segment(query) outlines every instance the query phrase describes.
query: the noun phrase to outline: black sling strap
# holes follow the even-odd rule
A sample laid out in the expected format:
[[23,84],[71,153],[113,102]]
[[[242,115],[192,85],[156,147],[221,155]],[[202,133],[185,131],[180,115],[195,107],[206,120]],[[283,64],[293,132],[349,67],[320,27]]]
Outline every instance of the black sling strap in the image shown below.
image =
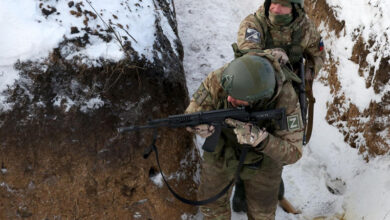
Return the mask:
[[239,178],[240,172],[243,166],[244,161],[248,151],[248,150],[252,147],[248,145],[244,145],[241,153],[238,166],[234,177],[226,187],[221,191],[217,194],[207,199],[198,201],[194,200],[190,200],[183,197],[176,193],[171,187],[168,183],[162,171],[159,160],[158,151],[157,147],[156,147],[155,143],[157,139],[157,129],[154,130],[154,131],[152,144],[146,149],[144,153],[144,158],[146,159],[153,150],[155,153],[157,164],[163,179],[165,183],[169,190],[174,196],[176,198],[182,202],[190,205],[199,206],[211,203],[215,201],[228,192],[228,191],[235,181]]

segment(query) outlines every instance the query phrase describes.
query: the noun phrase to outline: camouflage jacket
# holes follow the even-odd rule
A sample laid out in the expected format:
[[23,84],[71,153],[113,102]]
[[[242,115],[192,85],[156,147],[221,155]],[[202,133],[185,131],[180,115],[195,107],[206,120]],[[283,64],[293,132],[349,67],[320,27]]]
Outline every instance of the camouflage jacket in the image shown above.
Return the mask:
[[[307,67],[313,69],[316,76],[323,65],[325,58],[325,53],[322,40],[314,25],[307,17],[305,13],[301,10],[298,11],[299,15],[290,25],[281,27],[273,25],[265,15],[263,5],[256,13],[248,16],[241,22],[238,33],[238,38],[237,40],[238,48],[242,50],[255,49],[262,49],[262,50],[275,48],[279,47],[285,49],[291,61],[297,61],[297,57],[299,58],[303,56],[307,59]],[[299,54],[296,56],[292,56],[292,54]],[[295,45],[298,47],[293,47]]]
[[[267,106],[273,106],[266,109],[285,108],[288,118],[289,130],[280,130],[278,127],[271,124],[258,126],[266,127],[269,133],[269,137],[261,143],[263,148],[262,152],[257,152],[254,147],[248,154],[244,164],[252,164],[258,162],[263,159],[264,154],[281,164],[290,164],[299,160],[302,154],[302,143],[303,129],[300,108],[297,95],[292,85],[292,81],[295,80],[294,73],[288,74],[284,74],[279,65],[271,56],[265,54],[261,54],[271,60],[276,70],[277,86],[277,92]],[[202,82],[198,89],[194,94],[189,105],[186,110],[186,113],[190,113],[230,108],[233,108],[227,101],[227,94],[223,89],[220,82],[223,73],[227,65],[209,74],[207,78]],[[210,158],[219,159],[223,158],[227,167],[229,168],[229,163],[234,163],[233,167],[237,165],[240,146],[237,142],[236,136],[233,131],[233,129],[225,128],[222,132],[220,139],[215,152],[211,153],[205,152],[203,156]],[[253,106],[254,110],[265,110],[262,106]]]

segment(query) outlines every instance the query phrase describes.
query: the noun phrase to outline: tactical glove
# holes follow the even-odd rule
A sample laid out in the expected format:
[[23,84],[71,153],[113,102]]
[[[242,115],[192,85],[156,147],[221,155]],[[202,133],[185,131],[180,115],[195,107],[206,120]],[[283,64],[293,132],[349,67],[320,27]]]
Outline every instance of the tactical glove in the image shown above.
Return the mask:
[[289,59],[285,51],[281,48],[273,48],[275,49],[270,49],[271,53],[272,56],[281,64],[287,64],[289,61]]
[[202,137],[202,138],[206,138],[210,136],[214,133],[215,127],[211,125],[206,124],[202,124],[194,127],[186,127],[186,130],[192,133],[194,133]]
[[238,143],[241,144],[247,144],[253,146],[251,147],[256,147],[264,140],[268,137],[268,133],[265,129],[261,129],[257,126],[250,123],[247,123],[232,119],[229,118],[225,120],[225,123],[233,127],[234,127],[234,131],[237,137]]

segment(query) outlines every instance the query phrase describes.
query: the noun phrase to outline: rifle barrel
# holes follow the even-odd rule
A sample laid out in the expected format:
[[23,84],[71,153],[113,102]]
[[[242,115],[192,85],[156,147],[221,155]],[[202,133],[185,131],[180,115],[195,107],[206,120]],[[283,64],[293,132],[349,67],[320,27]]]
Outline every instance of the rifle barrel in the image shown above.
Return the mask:
[[145,129],[156,128],[167,126],[169,124],[169,120],[167,119],[156,119],[158,120],[153,120],[149,121],[147,125],[135,126],[121,127],[117,129],[120,133],[133,131]]

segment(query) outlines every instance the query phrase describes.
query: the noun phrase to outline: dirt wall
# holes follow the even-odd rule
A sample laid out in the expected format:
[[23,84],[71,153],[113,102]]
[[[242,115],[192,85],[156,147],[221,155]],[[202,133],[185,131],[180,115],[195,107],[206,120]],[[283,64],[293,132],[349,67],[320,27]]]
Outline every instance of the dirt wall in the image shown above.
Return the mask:
[[[390,151],[389,141],[390,139],[390,119],[389,115],[390,111],[390,91],[383,95],[380,102],[372,101],[367,109],[362,111],[358,109],[356,105],[348,102],[348,94],[343,94],[339,77],[340,73],[337,68],[339,64],[336,54],[332,54],[332,51],[327,51],[328,59],[324,68],[327,75],[320,80],[331,88],[331,92],[334,97],[333,101],[328,103],[328,110],[326,118],[329,124],[336,126],[343,133],[345,140],[351,147],[358,148],[361,153],[367,152],[367,155],[382,155]],[[385,86],[389,84],[390,73],[390,58],[381,56],[375,41],[377,33],[372,33],[370,38],[367,42],[362,38],[360,29],[356,29],[353,36],[354,44],[352,55],[349,59],[353,62],[359,65],[359,70],[356,74],[356,77],[362,77],[366,82],[366,88],[373,88],[376,94],[380,94]],[[322,23],[326,28],[322,34],[325,38],[329,36],[326,32],[334,31],[337,37],[345,35],[345,28],[348,24],[343,20],[339,20],[332,8],[327,4],[326,0],[310,0],[305,2],[305,9],[310,17],[318,27]],[[379,62],[379,67],[377,68],[367,62],[367,54],[374,53],[375,62]]]
[[[15,68],[20,71],[20,79],[3,94],[7,96],[7,101],[13,106],[12,110],[0,113],[0,219],[181,219],[196,213],[196,208],[181,203],[171,195],[165,185],[155,181],[159,171],[153,153],[147,160],[142,157],[145,148],[151,144],[152,131],[148,130],[125,134],[117,133],[117,127],[146,123],[147,119],[166,117],[171,114],[182,114],[188,103],[188,96],[182,64],[182,47],[179,39],[173,46],[163,32],[161,25],[157,18],[156,25],[156,41],[154,46],[155,62],[151,62],[140,56],[132,48],[130,43],[123,43],[130,56],[118,62],[102,59],[94,60],[99,65],[93,66],[83,64],[83,57],[66,58],[65,49],[83,47],[90,44],[88,36],[97,32],[86,33],[82,38],[65,39],[51,54],[47,59],[36,61],[26,61],[15,63]],[[182,195],[190,199],[195,199],[196,186],[195,177],[198,161],[198,153],[193,144],[192,136],[183,129],[160,129],[157,144],[164,173],[173,187]],[[177,24],[167,1],[154,1],[163,12],[172,26]],[[99,36],[108,36],[111,30],[104,30]],[[115,38],[105,38],[109,41]]]

